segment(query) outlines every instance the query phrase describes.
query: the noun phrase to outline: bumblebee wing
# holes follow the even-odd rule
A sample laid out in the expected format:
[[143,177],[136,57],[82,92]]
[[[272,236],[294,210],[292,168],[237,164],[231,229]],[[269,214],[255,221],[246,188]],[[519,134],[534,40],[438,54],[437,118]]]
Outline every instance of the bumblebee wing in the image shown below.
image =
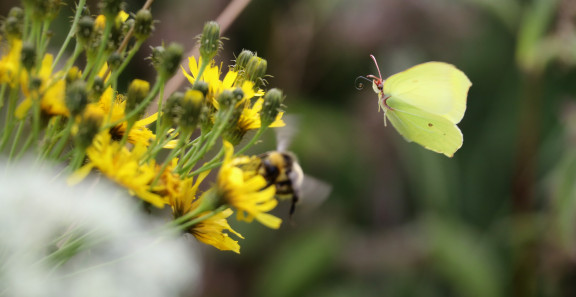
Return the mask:
[[329,184],[323,181],[305,174],[303,179],[302,184],[300,191],[300,199],[298,205],[299,209],[308,210],[314,209],[323,203],[327,199],[330,194],[332,190],[332,186]]
[[277,147],[277,151],[286,152],[292,141],[295,135],[298,130],[300,120],[298,116],[294,115],[284,115],[283,120],[287,124],[283,127],[274,128],[276,133]]

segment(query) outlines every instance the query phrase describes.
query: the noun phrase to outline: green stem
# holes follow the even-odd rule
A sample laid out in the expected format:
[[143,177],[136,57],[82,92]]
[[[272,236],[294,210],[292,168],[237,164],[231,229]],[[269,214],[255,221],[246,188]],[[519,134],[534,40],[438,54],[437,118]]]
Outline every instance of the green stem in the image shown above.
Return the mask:
[[210,218],[215,215],[223,211],[227,208],[227,205],[223,205],[207,214],[187,222],[178,226],[178,228],[182,230],[186,230],[195,225]]
[[111,31],[114,24],[114,19],[106,18],[106,23],[104,31],[96,56],[95,60],[89,75],[88,75],[86,80],[89,86],[91,86],[93,82],[101,67],[105,61],[104,57],[105,57],[106,48]]
[[110,86],[111,85],[116,82],[121,73],[122,73],[129,63],[134,56],[138,51],[144,42],[146,40],[137,40],[136,42],[127,55],[120,66],[113,73],[110,80],[107,82],[106,87]]
[[[0,142],[0,152],[4,150],[12,133],[13,128],[14,126],[14,122],[15,116],[14,116],[16,108],[16,102],[18,99],[18,89],[19,88],[15,87],[11,89],[10,95],[9,97],[7,110],[5,123],[3,131],[2,139]],[[19,78],[20,72],[20,68],[17,72]]]
[[[49,38],[47,37],[51,34],[48,34],[50,23],[51,22],[49,19],[45,19],[43,23],[37,48],[40,50],[37,53],[37,64],[35,65],[41,65],[44,55],[45,52],[49,42]],[[41,67],[36,67],[37,71],[38,72],[40,68]]]
[[58,159],[58,158],[61,154],[65,146],[68,141],[74,122],[74,120],[70,118],[68,118],[68,120],[67,124],[65,128],[62,132],[63,132],[63,135],[58,142],[56,146],[56,147],[52,153],[51,158],[54,159]]
[[[211,160],[203,165],[198,169],[189,174],[188,176],[193,176],[201,173],[205,171],[210,170],[219,166],[224,162],[220,161],[219,161],[224,153],[225,153],[224,147],[222,147],[218,154]],[[187,172],[192,168],[186,168],[183,172]]]
[[181,135],[181,137],[178,142],[177,146],[173,149],[163,163],[162,167],[161,168],[153,181],[152,180],[151,187],[155,185],[167,167],[171,162],[170,161],[175,157],[186,142],[189,136],[189,133],[184,133],[187,135]]
[[69,166],[69,172],[71,173],[78,169],[81,166],[86,154],[85,155],[85,150],[78,147],[76,147],[74,151],[74,154]]
[[[202,134],[201,136],[193,141],[192,140],[186,148],[188,149],[188,150],[185,155],[181,158],[175,170],[179,173],[181,174],[187,171],[186,168],[190,169],[188,167],[189,163],[188,162],[198,149],[198,148],[205,138],[206,137]],[[195,164],[191,164],[190,163],[190,167],[194,165]]]
[[50,119],[50,122],[46,130],[45,135],[43,142],[44,144],[38,156],[39,160],[36,161],[45,160],[48,156],[49,152],[51,151],[55,144],[57,139],[55,135],[59,128],[62,117],[61,116],[57,116]]
[[67,75],[70,70],[74,65],[75,62],[82,52],[83,51],[83,47],[81,44],[77,43],[76,43],[73,54],[72,55],[67,61],[63,72],[63,75]]
[[3,105],[4,107],[4,97],[7,85],[9,84],[7,83],[5,83],[0,86],[0,110],[1,112]]
[[76,8],[76,12],[69,32],[58,53],[54,61],[52,66],[55,67],[59,61],[67,47],[70,41],[75,34],[77,25],[82,14],[82,12],[86,2],[86,0],[79,0],[79,1]]
[[122,147],[123,146],[126,144],[126,143],[129,137],[130,130],[132,129],[136,121],[137,120],[133,118],[127,120],[127,126],[123,136],[120,143]]
[[237,151],[234,155],[237,156],[241,154],[251,147],[256,143],[256,141],[260,139],[260,137],[266,129],[268,127],[262,126],[261,126],[251,140],[241,149]]
[[13,156],[14,153],[19,142],[19,139],[21,135],[22,129],[23,131],[24,121],[20,121],[16,134],[13,140],[9,155],[8,160],[12,160]]
[[228,123],[229,117],[233,114],[234,108],[230,107],[227,111],[223,111],[224,114],[221,119],[219,123],[216,123],[212,131],[213,133],[206,143],[197,153],[190,162],[193,164],[195,164],[213,147],[217,139],[223,132]]

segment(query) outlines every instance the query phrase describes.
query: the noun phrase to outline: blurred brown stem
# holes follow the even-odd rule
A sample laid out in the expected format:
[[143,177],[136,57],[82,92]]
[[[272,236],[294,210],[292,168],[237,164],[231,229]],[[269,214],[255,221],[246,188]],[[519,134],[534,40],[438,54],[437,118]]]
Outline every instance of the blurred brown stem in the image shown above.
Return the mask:
[[[221,13],[217,18],[216,21],[220,26],[220,30],[221,34],[225,32],[229,27],[232,23],[240,14],[244,10],[251,0],[232,0],[229,4]],[[171,94],[180,88],[181,85],[185,82],[185,78],[183,74],[179,71],[166,83],[165,90],[165,94]],[[198,45],[196,45],[188,51],[181,63],[185,63],[189,56],[198,56],[199,52]],[[154,112],[158,104],[151,104],[150,107],[149,113]],[[160,100],[157,97],[156,100]]]
[[519,125],[516,167],[513,179],[512,213],[515,219],[512,228],[512,236],[519,236],[512,239],[516,244],[513,266],[513,296],[535,296],[534,284],[536,279],[537,251],[537,242],[523,240],[521,235],[534,228],[533,221],[529,219],[535,209],[535,191],[538,150],[538,145],[540,137],[540,114],[542,94],[542,76],[540,71],[524,73],[523,90],[519,108]]

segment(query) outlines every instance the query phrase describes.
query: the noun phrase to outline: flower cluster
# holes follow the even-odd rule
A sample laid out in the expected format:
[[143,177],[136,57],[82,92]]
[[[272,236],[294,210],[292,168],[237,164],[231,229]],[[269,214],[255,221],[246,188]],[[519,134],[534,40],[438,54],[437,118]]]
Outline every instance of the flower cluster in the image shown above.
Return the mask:
[[[239,54],[234,65],[226,67],[214,59],[222,47],[219,25],[209,21],[199,37],[199,58],[189,57],[189,69],[179,68],[184,52],[181,46],[173,44],[153,48],[150,59],[157,72],[154,84],[137,78],[130,81],[126,90],[120,90],[119,82],[124,69],[154,29],[154,21],[147,7],[134,14],[124,13],[122,1],[104,0],[100,2],[100,14],[93,17],[85,7],[85,0],[80,0],[67,38],[56,55],[47,51],[50,38],[49,29],[61,6],[57,0],[41,1],[25,0],[22,8],[13,8],[3,22],[0,41],[0,116],[5,122],[0,128],[0,153],[13,162],[28,154],[37,159],[36,164],[60,163],[71,187],[83,182],[90,176],[99,176],[119,185],[121,190],[137,198],[150,207],[171,208],[173,217],[168,226],[191,234],[201,241],[222,250],[230,250],[239,253],[240,245],[231,237],[244,238],[232,229],[227,220],[235,211],[237,219],[248,222],[255,220],[270,228],[279,228],[281,220],[269,213],[277,204],[274,185],[270,185],[259,172],[259,158],[240,155],[256,142],[268,127],[283,127],[282,92],[277,89],[266,90],[266,60],[246,50]],[[184,75],[190,84],[185,91],[166,94],[164,89],[169,79],[177,74]],[[67,53],[69,43],[75,41],[73,53]],[[253,166],[239,166],[249,161]]]

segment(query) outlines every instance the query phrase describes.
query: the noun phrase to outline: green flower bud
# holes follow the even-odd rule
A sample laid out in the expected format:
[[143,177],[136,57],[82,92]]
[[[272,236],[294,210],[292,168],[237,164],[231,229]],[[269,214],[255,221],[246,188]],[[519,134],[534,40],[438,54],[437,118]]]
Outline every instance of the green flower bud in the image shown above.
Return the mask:
[[97,102],[103,93],[105,89],[105,81],[100,76],[96,76],[94,79],[92,87],[90,96],[91,102]]
[[23,21],[18,18],[13,16],[9,16],[4,22],[3,24],[3,28],[2,29],[9,39],[21,39],[22,35],[23,25]]
[[185,131],[192,132],[198,125],[201,121],[201,118],[203,114],[204,100],[204,96],[201,92],[197,90],[189,89],[185,94],[181,102],[182,114],[179,120],[179,126]]
[[171,43],[165,50],[162,56],[159,72],[163,75],[166,79],[174,75],[179,68],[182,59],[183,53],[183,49],[181,45],[175,43]]
[[261,123],[262,126],[267,127],[273,122],[275,121],[278,115],[282,110],[281,110],[283,99],[284,99],[282,91],[276,88],[271,89],[265,94],[263,106],[260,113]]
[[83,16],[79,21],[77,27],[76,34],[78,41],[82,44],[86,45],[90,43],[92,36],[93,38],[94,26],[94,19],[89,16]]
[[221,111],[222,110],[228,107],[232,106],[236,103],[235,98],[236,98],[231,91],[227,90],[225,90],[218,96],[217,100],[220,106]]
[[163,107],[162,119],[164,124],[168,126],[173,126],[174,124],[178,124],[180,119],[182,115],[182,102],[184,97],[184,93],[180,92],[175,92],[167,98],[166,102]]
[[46,17],[51,20],[57,17],[59,12],[62,5],[62,1],[60,0],[49,0],[44,2],[48,2],[47,16]]
[[101,112],[98,112],[97,109],[92,109],[88,108],[84,114],[78,126],[78,130],[76,134],[74,139],[77,146],[82,150],[84,150],[90,146],[95,136],[96,136],[100,129],[103,119]]
[[249,61],[246,67],[246,73],[248,80],[249,80],[255,83],[255,87],[258,87],[264,82],[263,77],[265,76],[267,68],[267,62],[266,60],[256,56],[253,56]]
[[22,64],[27,71],[30,72],[32,68],[34,68],[36,60],[36,49],[34,45],[28,42],[24,42],[22,46],[20,59]]
[[251,58],[255,56],[256,55],[252,52],[248,50],[243,50],[239,55],[236,60],[236,63],[233,68],[234,71],[240,71],[245,69],[247,65]]
[[35,76],[31,77],[31,78],[29,82],[29,89],[35,91],[39,90],[42,85],[42,79],[38,77]]
[[65,102],[67,107],[71,114],[73,118],[74,117],[82,113],[88,103],[88,97],[87,84],[82,80],[75,80],[70,84],[66,86],[66,93]]
[[102,0],[98,3],[98,7],[100,8],[102,14],[108,19],[113,19],[117,16],[119,12],[123,10],[124,8],[125,3],[123,1],[119,0]]
[[165,54],[165,50],[164,46],[157,46],[155,47],[151,47],[152,51],[151,55],[147,58],[150,59],[153,66],[159,72],[163,57]]
[[24,18],[24,11],[22,8],[18,7],[12,7],[9,12],[8,15],[8,17],[14,17],[17,19],[22,21]]
[[244,93],[241,88],[236,88],[236,89],[232,91],[233,99],[233,103],[235,104],[242,100],[244,96]]
[[138,39],[143,40],[147,38],[154,30],[154,21],[152,15],[150,11],[146,9],[142,9],[137,12],[135,17],[134,32],[134,36]]
[[205,97],[207,95],[209,91],[209,84],[204,81],[196,80],[193,85],[192,88],[192,89],[201,91]]
[[211,21],[205,24],[202,34],[200,38],[200,44],[199,51],[203,61],[209,61],[215,57],[220,47],[220,28],[217,22]]
[[[134,79],[129,85],[126,97],[126,111],[129,112],[137,108],[144,100],[148,95],[150,90],[150,86],[148,82],[143,80],[138,79]],[[139,117],[145,111],[142,107]]]
[[114,52],[109,55],[107,62],[111,70],[115,70],[119,68],[122,63],[124,59],[123,55],[120,53]]

